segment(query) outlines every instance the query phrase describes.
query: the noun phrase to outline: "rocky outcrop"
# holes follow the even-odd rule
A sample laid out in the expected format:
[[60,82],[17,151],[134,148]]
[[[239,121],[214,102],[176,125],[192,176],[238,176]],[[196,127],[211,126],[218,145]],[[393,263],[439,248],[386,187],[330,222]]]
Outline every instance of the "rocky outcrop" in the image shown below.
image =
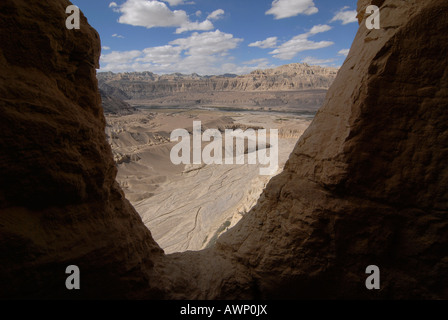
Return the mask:
[[139,100],[128,100],[128,102],[138,108],[158,108],[162,107],[167,108],[209,108],[234,111],[242,110],[245,111],[253,110],[285,112],[301,114],[308,113],[315,114],[325,99],[326,90],[320,89],[311,89],[313,90],[293,91],[257,92],[234,92],[230,91],[201,93],[199,92],[193,93],[189,92],[183,93],[177,93],[159,98]]
[[[97,85],[95,68],[99,67],[100,41],[98,33],[88,25],[86,17],[82,16],[80,30],[67,30],[65,26],[67,1],[61,0],[41,1],[5,0],[0,3],[0,129],[1,133],[0,142],[0,298],[110,298],[140,296],[143,289],[149,297],[162,297],[154,294],[159,290],[140,285],[146,283],[156,284],[157,280],[152,276],[153,261],[163,254],[138,215],[128,202],[115,181],[116,169],[105,134],[105,123]],[[70,265],[77,265],[81,271],[83,292],[70,291],[65,288],[66,267]]]
[[[438,0],[372,1],[381,8],[381,30],[369,30],[364,27],[366,0],[359,1],[360,28],[349,54],[314,121],[299,141],[283,172],[269,183],[257,204],[235,227],[220,238],[215,246],[205,250],[165,256],[114,181],[116,172],[104,131],[104,122],[95,77],[100,45],[98,36],[83,16],[80,31],[63,29],[67,1],[47,1],[3,0],[0,5],[1,80],[0,95],[1,160],[0,167],[0,297],[5,298],[23,297],[92,298],[328,298],[447,298],[448,266],[448,172],[446,166],[448,151],[447,106],[448,102],[448,3]],[[65,289],[65,266],[77,264],[83,273],[82,290],[74,292]],[[381,271],[381,290],[368,291],[364,285],[367,265],[377,265]]]
[[269,107],[286,106],[317,109],[322,103],[326,92],[336,76],[338,69],[334,68],[326,68],[304,64],[296,63],[265,70],[258,70],[246,75],[200,76],[196,74],[188,75],[177,74],[165,75],[159,75],[148,72],[115,73],[107,72],[98,74],[99,87],[111,96],[123,100],[132,100],[134,104],[149,105],[184,106],[212,105]]
[[[257,206],[236,227],[219,240],[216,251],[225,256],[232,256],[236,264],[245,266],[252,280],[230,280],[222,286],[228,288],[256,286],[262,297],[373,298],[448,298],[445,284],[448,279],[448,178],[448,171],[444,160],[448,155],[447,107],[448,103],[448,13],[448,4],[440,1],[407,1],[398,3],[387,1],[376,1],[381,11],[381,30],[368,30],[365,26],[365,16],[360,15],[360,28],[349,54],[314,121],[299,141],[282,174],[271,180]],[[365,270],[368,265],[377,265],[381,271],[381,290],[372,292],[365,288]],[[359,1],[358,12],[363,13],[371,1]]]
[[294,91],[308,89],[328,89],[336,76],[338,69],[329,67],[311,66],[307,64],[295,63],[275,68],[263,70],[257,70],[245,75],[238,76],[234,75],[212,76],[200,76],[196,74],[188,75],[177,74],[165,75],[159,75],[148,72],[142,72],[120,73],[116,74],[111,72],[99,73],[98,76],[100,87],[104,84],[118,89],[125,93],[127,98],[131,100],[151,99],[176,93],[183,93],[187,92],[192,93],[204,93],[218,91],[235,91],[239,92],[254,91]]
[[99,91],[101,96],[102,106],[105,114],[126,115],[132,114],[132,113],[136,111],[136,109],[125,102],[119,99],[113,97],[105,93],[105,91],[100,89]]
[[[448,152],[447,112],[448,88],[447,3],[436,1],[387,1],[375,1],[381,11],[381,30],[368,30],[365,26],[366,17],[360,16],[360,27],[350,52],[313,123],[300,139],[283,172],[271,180],[255,208],[245,215],[237,226],[221,237],[213,251],[175,255],[168,257],[185,268],[194,261],[205,261],[200,272],[190,274],[199,282],[194,297],[243,298],[395,298],[447,299],[448,256],[446,249],[448,242],[448,171],[444,163]],[[375,264],[381,269],[381,290],[366,290],[366,268]],[[358,11],[362,13],[370,2],[360,0]],[[206,270],[215,273],[215,277],[204,277]]]

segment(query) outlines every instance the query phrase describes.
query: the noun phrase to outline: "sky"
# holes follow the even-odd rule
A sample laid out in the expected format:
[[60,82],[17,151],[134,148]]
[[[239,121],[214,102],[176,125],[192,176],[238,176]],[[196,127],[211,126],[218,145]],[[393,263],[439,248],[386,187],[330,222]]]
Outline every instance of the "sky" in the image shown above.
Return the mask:
[[72,0],[72,3],[78,6],[88,19],[89,24],[99,32],[102,44],[102,52],[100,60],[100,72],[107,71],[119,72],[148,71],[160,74],[182,73],[186,74],[217,75],[228,73],[245,74],[257,69],[264,69],[297,62],[315,65],[340,67],[344,61],[357,31],[358,27],[356,16],[356,0],[169,0]]

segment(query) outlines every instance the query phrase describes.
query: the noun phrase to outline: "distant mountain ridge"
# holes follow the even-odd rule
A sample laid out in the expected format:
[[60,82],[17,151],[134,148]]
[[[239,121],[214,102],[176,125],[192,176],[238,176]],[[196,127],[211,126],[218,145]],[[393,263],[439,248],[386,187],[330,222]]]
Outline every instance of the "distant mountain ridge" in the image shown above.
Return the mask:
[[[100,89],[109,95],[117,99],[130,101],[135,100],[144,101],[148,104],[164,104],[168,103],[172,105],[185,104],[200,104],[251,105],[261,106],[269,99],[268,106],[287,103],[296,104],[301,95],[295,92],[314,90],[319,90],[317,102],[313,100],[313,104],[323,101],[322,90],[327,90],[337,75],[338,69],[329,67],[311,66],[305,63],[294,63],[274,68],[254,71],[248,74],[242,75],[227,74],[216,76],[202,76],[195,73],[188,75],[177,73],[165,75],[158,75],[149,71],[143,72],[128,72],[124,73],[102,72],[97,74]],[[270,94],[264,97],[260,95],[254,96],[256,92]],[[283,102],[282,96],[288,96],[287,102]],[[232,95],[231,91],[239,94]],[[271,96],[275,92],[275,97]]]

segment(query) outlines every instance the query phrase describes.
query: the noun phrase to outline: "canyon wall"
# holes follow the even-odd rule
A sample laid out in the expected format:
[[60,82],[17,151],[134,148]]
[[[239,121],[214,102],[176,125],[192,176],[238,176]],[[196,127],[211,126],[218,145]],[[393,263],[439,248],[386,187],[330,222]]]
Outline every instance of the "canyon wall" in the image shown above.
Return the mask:
[[[448,266],[448,171],[445,164],[448,154],[448,44],[448,3],[437,0],[419,1],[361,0],[358,4],[360,27],[350,52],[314,121],[298,142],[283,172],[271,180],[255,207],[231,230],[222,236],[214,247],[198,252],[164,255],[115,181],[116,169],[104,132],[105,124],[95,75],[100,51],[100,39],[83,16],[80,30],[67,30],[64,26],[68,1],[47,1],[3,0],[0,5],[0,84],[0,147],[0,298],[248,298],[447,298]],[[82,290],[70,291],[65,288],[65,267],[70,264],[78,265],[82,273]],[[365,7],[374,3],[381,8],[381,30],[368,30],[365,26]],[[381,290],[367,291],[365,268],[375,264],[381,269]]]
[[314,112],[322,105],[327,90],[336,77],[338,69],[327,67],[311,66],[307,64],[294,63],[271,69],[257,70],[245,75],[200,76],[196,74],[186,75],[181,74],[159,75],[149,72],[133,72],[123,73],[101,72],[97,75],[101,91],[114,98],[127,101],[136,106],[176,106],[186,107],[209,106],[270,108],[283,107],[293,112],[308,111]]
[[[300,139],[283,172],[271,180],[257,205],[237,226],[218,241],[216,252],[224,256],[231,256],[235,264],[246,266],[251,279],[236,280],[240,270],[221,287],[232,288],[255,287],[260,296],[283,298],[448,298],[446,286],[448,279],[448,172],[446,164],[448,153],[448,35],[448,3],[439,1],[387,1],[372,1],[381,9],[381,30],[368,30],[365,26],[366,17],[363,13],[371,1],[359,1],[358,6],[360,27],[349,54],[314,121]],[[368,291],[365,286],[365,268],[375,264],[381,269],[381,290]]]
[[188,75],[177,74],[165,75],[159,75],[149,72],[138,72],[120,73],[104,72],[98,73],[98,78],[100,86],[105,85],[118,89],[121,94],[120,98],[123,98],[123,94],[128,99],[150,99],[170,95],[174,93],[196,92],[205,93],[217,91],[234,91],[238,92],[255,91],[293,91],[309,89],[328,89],[336,76],[338,69],[329,67],[311,66],[307,64],[295,63],[271,69],[261,70],[257,70],[245,75],[201,76],[196,74]]
[[99,91],[101,96],[101,100],[103,109],[105,114],[123,115],[127,115],[131,114],[137,110],[124,101],[109,95],[105,93],[106,92],[100,89]]
[[[141,294],[143,284],[144,291],[155,292],[146,283],[156,284],[152,277],[153,260],[163,254],[115,181],[116,169],[105,133],[105,122],[97,85],[95,69],[99,67],[100,41],[98,33],[88,25],[86,17],[81,17],[81,30],[67,30],[65,26],[67,1],[52,0],[48,1],[5,0],[0,2],[0,133],[0,298],[114,298]],[[83,291],[70,291],[65,288],[66,266],[74,264],[81,269]]]

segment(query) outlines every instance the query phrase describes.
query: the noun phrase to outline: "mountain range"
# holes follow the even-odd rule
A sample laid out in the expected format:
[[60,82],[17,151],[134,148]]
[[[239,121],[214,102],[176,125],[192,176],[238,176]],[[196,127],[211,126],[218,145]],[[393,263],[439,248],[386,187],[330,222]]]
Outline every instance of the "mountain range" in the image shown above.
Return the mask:
[[228,106],[279,107],[295,107],[318,108],[324,100],[326,91],[330,86],[337,75],[338,69],[329,67],[311,66],[305,63],[294,63],[270,69],[257,70],[245,75],[228,74],[216,76],[201,76],[195,73],[188,75],[177,73],[166,75],[158,75],[151,72],[130,72],[124,73],[102,72],[97,74],[99,87],[105,95],[128,102],[132,105],[145,106],[191,106],[195,105]]

